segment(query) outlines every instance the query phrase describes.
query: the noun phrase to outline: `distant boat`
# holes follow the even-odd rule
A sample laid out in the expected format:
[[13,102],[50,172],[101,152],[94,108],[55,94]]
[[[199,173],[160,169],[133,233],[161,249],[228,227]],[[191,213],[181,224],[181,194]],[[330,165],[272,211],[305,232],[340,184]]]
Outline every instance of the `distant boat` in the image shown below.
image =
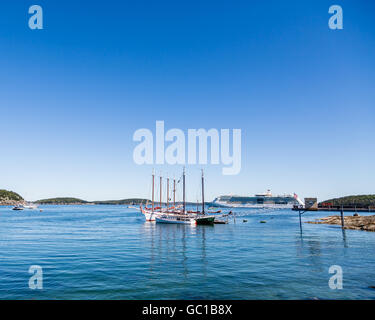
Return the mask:
[[135,205],[129,205],[128,208],[132,209],[139,210],[139,208],[134,206]]
[[19,211],[23,210],[23,207],[21,206],[16,206],[12,208],[12,210]]
[[215,219],[214,223],[217,224],[228,224],[228,221],[217,219]]
[[223,210],[218,210],[216,211],[208,211],[208,213],[213,213],[211,214],[216,213],[221,213],[222,211]]
[[28,209],[32,209],[30,210],[36,209],[39,207],[35,204],[29,203],[24,205],[23,204],[23,208]]

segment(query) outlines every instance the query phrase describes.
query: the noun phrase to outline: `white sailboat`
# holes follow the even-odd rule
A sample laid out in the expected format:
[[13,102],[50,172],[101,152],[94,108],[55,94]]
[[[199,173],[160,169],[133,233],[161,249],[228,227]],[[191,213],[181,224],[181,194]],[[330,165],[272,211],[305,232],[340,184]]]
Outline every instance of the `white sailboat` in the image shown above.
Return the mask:
[[[141,212],[144,214],[147,221],[156,221],[157,223],[180,224],[188,224],[192,225],[199,224],[214,224],[215,216],[207,216],[205,213],[204,190],[204,182],[203,169],[202,172],[202,212],[196,211],[186,211],[185,188],[185,169],[184,167],[183,176],[183,203],[182,207],[176,206],[175,199],[176,183],[174,179],[173,192],[173,207],[169,207],[169,179],[167,179],[167,204],[166,208],[162,208],[162,192],[160,192],[160,206],[155,208],[154,203],[154,182],[155,178],[153,172],[152,179],[152,208],[145,207],[144,209],[141,204]],[[160,190],[162,190],[162,179],[160,176]]]

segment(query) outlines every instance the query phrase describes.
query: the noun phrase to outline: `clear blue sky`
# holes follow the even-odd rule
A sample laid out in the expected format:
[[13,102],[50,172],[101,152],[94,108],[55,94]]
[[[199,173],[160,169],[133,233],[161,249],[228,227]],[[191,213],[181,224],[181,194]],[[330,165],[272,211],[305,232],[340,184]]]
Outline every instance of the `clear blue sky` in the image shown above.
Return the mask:
[[[167,128],[242,128],[242,172],[236,176],[222,176],[220,166],[206,167],[208,200],[220,194],[253,194],[271,188],[274,193],[295,192],[302,196],[318,196],[320,200],[334,196],[375,193],[374,147],[375,135],[375,7],[374,1],[157,1],[7,1],[1,2],[0,37],[0,108],[1,119],[0,188],[12,189],[30,200],[59,196],[74,196],[89,200],[149,196],[151,166],[134,165],[132,135],[137,128],[154,128],[156,120],[164,120]],[[328,28],[328,7],[334,4],[342,5],[344,13],[344,30],[333,31]],[[44,8],[44,30],[29,30],[28,25],[28,6],[38,4]],[[188,200],[196,200],[200,166],[191,166],[186,169],[189,173]],[[178,175],[181,167],[156,167],[157,173],[160,169]]]

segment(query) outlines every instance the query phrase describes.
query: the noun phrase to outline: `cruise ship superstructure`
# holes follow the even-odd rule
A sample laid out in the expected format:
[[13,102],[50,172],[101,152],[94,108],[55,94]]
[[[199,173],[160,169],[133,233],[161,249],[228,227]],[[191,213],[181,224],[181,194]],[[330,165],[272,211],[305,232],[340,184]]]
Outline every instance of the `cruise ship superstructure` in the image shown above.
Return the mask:
[[272,195],[271,191],[269,190],[265,193],[256,194],[255,196],[246,196],[226,195],[217,197],[213,202],[213,205],[226,207],[261,208],[281,208],[291,208],[295,205],[302,205],[303,203],[296,194]]

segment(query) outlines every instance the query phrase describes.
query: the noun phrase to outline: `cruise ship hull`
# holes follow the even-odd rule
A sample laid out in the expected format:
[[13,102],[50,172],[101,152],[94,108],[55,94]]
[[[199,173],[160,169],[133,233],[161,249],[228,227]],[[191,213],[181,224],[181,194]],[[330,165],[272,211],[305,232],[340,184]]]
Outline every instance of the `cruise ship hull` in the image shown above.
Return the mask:
[[234,208],[251,208],[258,209],[262,208],[279,209],[289,209],[293,208],[294,204],[293,203],[283,204],[244,204],[230,203],[218,201],[212,203],[213,206],[221,207]]

